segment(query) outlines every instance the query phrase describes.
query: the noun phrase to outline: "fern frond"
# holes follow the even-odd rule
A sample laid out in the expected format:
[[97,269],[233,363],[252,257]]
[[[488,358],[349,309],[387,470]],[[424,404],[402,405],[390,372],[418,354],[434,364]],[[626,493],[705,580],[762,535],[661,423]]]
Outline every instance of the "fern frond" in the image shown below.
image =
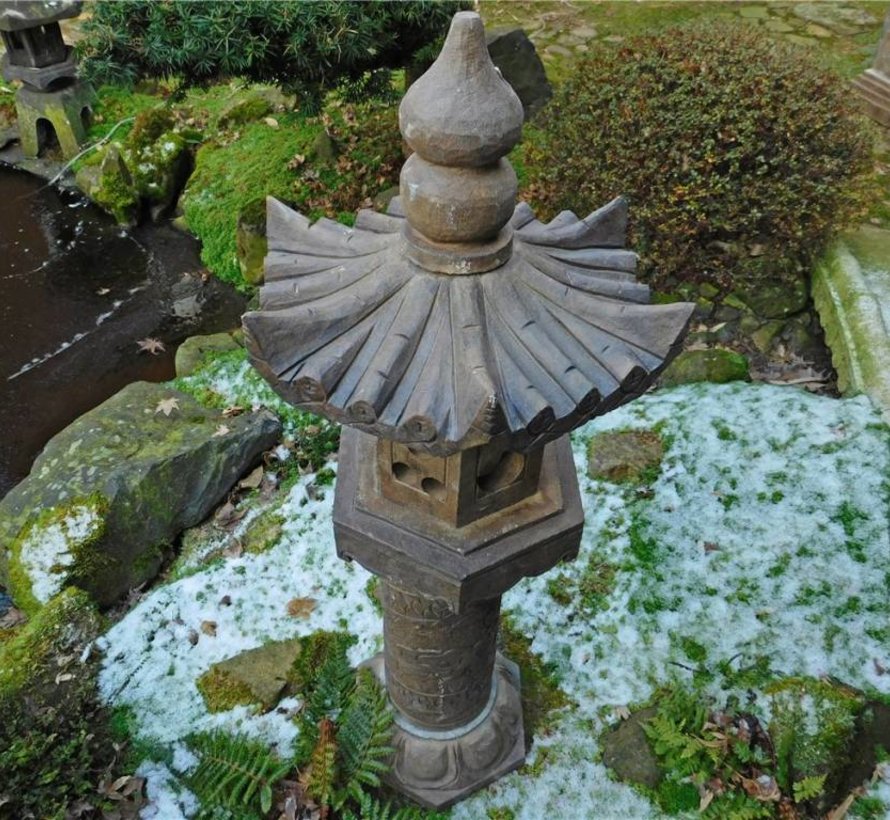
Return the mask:
[[337,751],[336,730],[333,721],[328,718],[323,718],[320,722],[318,733],[318,740],[311,758],[311,766],[307,783],[307,793],[320,805],[322,816],[326,816],[328,807],[332,805],[336,775],[336,755]]
[[379,787],[380,775],[389,770],[388,760],[393,751],[390,742],[392,734],[392,716],[389,710],[385,692],[368,669],[359,670],[356,685],[338,721],[338,733],[341,780],[342,786],[335,805],[340,809],[350,796],[359,803],[364,795],[364,786]]
[[236,808],[266,814],[272,807],[272,786],[285,775],[291,767],[289,762],[281,760],[264,744],[239,736],[235,736],[217,731],[192,735],[187,740],[189,746],[199,759],[199,765],[188,778],[188,785],[200,799],[205,809],[210,810],[215,807]]

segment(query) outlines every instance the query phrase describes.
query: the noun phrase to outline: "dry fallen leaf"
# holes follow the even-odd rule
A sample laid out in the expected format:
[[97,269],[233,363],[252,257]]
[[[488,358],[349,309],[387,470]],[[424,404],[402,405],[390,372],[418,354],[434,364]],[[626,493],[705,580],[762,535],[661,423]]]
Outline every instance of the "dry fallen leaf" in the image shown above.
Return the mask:
[[225,558],[235,558],[240,557],[243,553],[243,546],[239,541],[235,540],[232,544],[225,548],[222,553]]
[[614,707],[613,708],[613,714],[621,720],[627,720],[631,717],[631,712],[629,708],[625,705],[619,705]]
[[265,117],[264,120],[265,124],[273,128],[279,128],[279,123],[275,118],[271,117]]
[[166,350],[165,345],[158,339],[149,337],[136,341],[141,353],[142,352],[148,352],[155,355]]
[[192,629],[188,634],[188,639],[191,645],[195,646],[198,642],[200,637],[197,631]]
[[213,637],[215,637],[217,633],[217,623],[213,621],[206,620],[202,622],[200,627],[202,632],[206,635]]
[[110,288],[104,287],[103,287],[96,290],[96,294],[101,296],[110,293]]
[[164,415],[169,417],[172,411],[179,409],[179,400],[175,397],[169,397],[160,401],[159,401],[155,409],[155,414],[159,413],[163,413]]
[[234,417],[241,414],[245,411],[243,407],[239,405],[232,405],[223,409],[222,413],[223,417]]
[[302,618],[308,618],[316,606],[316,599],[310,598],[296,598],[289,601],[287,605],[287,612],[291,617]]
[[264,471],[263,467],[260,466],[255,469],[247,476],[239,482],[238,487],[240,489],[256,489],[262,482]]
[[217,428],[215,432],[213,433],[213,437],[221,437],[227,435],[232,430],[224,424],[220,424]]
[[26,622],[27,618],[22,611],[14,607],[10,607],[4,615],[0,619],[0,630],[7,630]]
[[721,549],[718,544],[714,542],[704,542],[704,551],[707,553],[718,551]]

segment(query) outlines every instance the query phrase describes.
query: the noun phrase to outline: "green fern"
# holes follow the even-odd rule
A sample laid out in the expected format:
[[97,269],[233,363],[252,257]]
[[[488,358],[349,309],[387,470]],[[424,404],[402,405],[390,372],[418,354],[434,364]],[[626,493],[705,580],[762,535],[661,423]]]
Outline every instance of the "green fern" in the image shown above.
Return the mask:
[[298,766],[308,763],[319,740],[319,724],[326,719],[336,719],[343,710],[355,686],[355,674],[347,658],[346,651],[353,639],[340,633],[325,633],[319,632],[308,638],[293,671],[298,691],[304,703],[298,722],[300,733],[297,741],[296,758]]
[[208,812],[217,807],[243,810],[238,817],[246,819],[270,812],[272,802],[272,786],[285,775],[291,767],[290,762],[279,760],[265,744],[217,731],[192,735],[187,742],[200,761],[196,770],[188,777],[188,785],[199,798]]
[[341,820],[446,820],[448,815],[437,812],[428,811],[414,806],[408,806],[393,808],[391,801],[383,803],[378,798],[373,798],[365,792],[358,802],[358,814],[347,808],[341,815]]
[[820,797],[824,789],[825,782],[827,774],[806,777],[793,783],[793,787],[794,803],[800,803]]
[[733,791],[725,794],[714,800],[700,816],[705,820],[760,820],[773,817],[772,804],[759,802],[740,791]]
[[321,808],[325,817],[327,808],[333,803],[335,783],[337,776],[337,746],[334,723],[329,718],[323,718],[320,722],[317,742],[311,758],[311,764],[307,785],[307,792],[317,803]]
[[339,746],[340,773],[342,786],[336,800],[335,806],[340,809],[350,797],[360,803],[366,787],[380,787],[380,776],[389,769],[388,761],[393,751],[390,742],[392,734],[392,716],[387,703],[386,693],[369,670],[363,669],[358,672],[356,685],[338,721],[337,737]]

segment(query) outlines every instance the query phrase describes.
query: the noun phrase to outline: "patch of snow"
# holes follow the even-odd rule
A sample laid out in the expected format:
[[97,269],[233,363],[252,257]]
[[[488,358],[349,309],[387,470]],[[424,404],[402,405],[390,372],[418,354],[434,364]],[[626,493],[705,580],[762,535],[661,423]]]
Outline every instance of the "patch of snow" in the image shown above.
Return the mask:
[[149,803],[140,812],[139,816],[145,820],[186,820],[194,815],[199,809],[198,800],[191,792],[181,786],[176,778],[163,763],[144,762],[136,769],[136,775],[146,779],[146,793]]
[[66,571],[74,562],[73,549],[96,535],[103,523],[97,511],[89,505],[74,505],[63,518],[46,525],[33,527],[22,541],[20,556],[21,563],[31,583],[31,592],[38,601],[45,603],[60,591],[65,581]]
[[[547,753],[532,770],[506,777],[454,808],[454,818],[479,818],[498,806],[512,809],[515,817],[639,818],[661,816],[658,810],[630,787],[613,781],[598,759],[598,735],[614,718],[614,707],[645,701],[657,687],[700,663],[711,670],[732,658],[735,669],[765,655],[776,673],[836,677],[853,686],[890,693],[890,677],[878,672],[890,665],[886,635],[890,557],[886,476],[890,473],[890,435],[866,399],[834,400],[776,386],[736,384],[690,386],[650,394],[585,426],[572,438],[587,519],[578,560],[537,578],[526,579],[503,597],[516,627],[533,639],[532,649],[557,669],[563,690],[580,705],[555,717],[550,736],[536,740],[529,761]],[[144,736],[173,745],[192,731],[220,726],[250,733],[289,753],[296,730],[288,716],[295,702],[261,717],[244,707],[209,716],[194,683],[212,663],[263,643],[325,629],[347,629],[360,639],[350,652],[353,663],[371,656],[382,647],[381,623],[365,592],[368,573],[336,558],[330,519],[333,490],[314,500],[306,494],[307,476],[291,490],[282,508],[286,521],[281,541],[266,553],[230,559],[153,591],[101,640],[106,653],[100,683],[105,700],[133,708]],[[669,446],[649,497],[640,497],[634,487],[593,480],[586,476],[586,449],[591,436],[606,430],[656,427]],[[562,572],[570,582],[580,578],[591,561],[611,566],[615,578],[601,610],[589,614],[576,599],[560,605],[548,593],[548,582]],[[307,596],[319,601],[308,620],[295,620],[285,611],[288,599]],[[704,660],[695,661],[684,653],[691,640],[703,648]],[[216,638],[199,633],[204,619],[217,622]],[[174,788],[161,771],[155,789]]]

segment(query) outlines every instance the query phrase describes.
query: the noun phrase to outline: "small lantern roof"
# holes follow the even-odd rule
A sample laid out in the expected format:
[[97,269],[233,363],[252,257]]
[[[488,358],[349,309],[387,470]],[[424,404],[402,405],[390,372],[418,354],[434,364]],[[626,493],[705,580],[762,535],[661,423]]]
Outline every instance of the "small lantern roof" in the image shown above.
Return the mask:
[[0,31],[18,31],[37,27],[57,22],[63,19],[76,17],[80,14],[83,4],[81,0],[5,0],[0,6]]
[[[496,440],[518,451],[538,446],[643,393],[679,348],[694,306],[686,303],[651,305],[648,287],[635,281],[636,254],[623,248],[628,208],[620,197],[582,220],[567,210],[544,225],[526,204],[510,207],[498,240],[421,242],[426,250],[458,260],[450,265],[424,265],[411,228],[414,191],[403,168],[402,196],[393,200],[387,214],[362,209],[352,229],[324,218],[314,223],[272,198],[268,202],[268,253],[259,311],[245,314],[244,325],[253,364],[287,401],[380,437],[402,441],[439,457]],[[457,14],[439,60],[407,93],[399,115],[403,135],[433,173],[419,176],[426,212],[461,226],[464,206],[439,193],[462,174],[475,173],[493,197],[516,194],[504,183],[503,156],[518,139],[522,106],[491,64],[479,16],[468,11]],[[496,267],[482,271],[460,261],[493,244]],[[471,183],[466,184],[468,208],[484,198]]]

